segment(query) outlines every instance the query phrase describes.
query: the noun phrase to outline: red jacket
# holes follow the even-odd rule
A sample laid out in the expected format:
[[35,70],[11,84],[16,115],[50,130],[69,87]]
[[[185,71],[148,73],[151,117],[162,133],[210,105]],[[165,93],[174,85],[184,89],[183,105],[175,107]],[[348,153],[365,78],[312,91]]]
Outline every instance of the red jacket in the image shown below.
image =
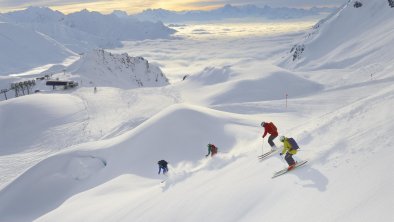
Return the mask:
[[278,134],[276,126],[271,122],[267,123],[264,126],[264,130],[265,130],[263,135],[263,139],[265,137],[267,133],[268,133],[274,136],[278,136]]

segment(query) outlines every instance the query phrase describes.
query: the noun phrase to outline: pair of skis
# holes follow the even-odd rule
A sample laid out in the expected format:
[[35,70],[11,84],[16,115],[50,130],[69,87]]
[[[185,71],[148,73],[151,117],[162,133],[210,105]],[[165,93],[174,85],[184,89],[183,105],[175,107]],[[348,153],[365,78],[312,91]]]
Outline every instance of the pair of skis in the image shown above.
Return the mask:
[[278,150],[276,149],[272,149],[274,150],[271,150],[263,154],[258,156],[259,160],[262,161],[266,159],[272,155],[278,152]]
[[[293,169],[288,169],[286,166],[286,168],[276,172],[273,174],[272,178],[274,178],[284,174],[306,164],[309,161],[305,160],[305,161],[297,162]],[[258,158],[260,161],[260,162],[266,159],[274,154],[278,152],[279,151],[275,149],[267,152],[263,154],[258,156]]]
[[287,172],[292,171],[297,168],[304,165],[309,161],[305,160],[304,161],[298,162],[296,164],[293,168],[289,169],[286,166],[286,168],[276,172],[275,171],[274,175],[271,177],[274,178],[287,173]]

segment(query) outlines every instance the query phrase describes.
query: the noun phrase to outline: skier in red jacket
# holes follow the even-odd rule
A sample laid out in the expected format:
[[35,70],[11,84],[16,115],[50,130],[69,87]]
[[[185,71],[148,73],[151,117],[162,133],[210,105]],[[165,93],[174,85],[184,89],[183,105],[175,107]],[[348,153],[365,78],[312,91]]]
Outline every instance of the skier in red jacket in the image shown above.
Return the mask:
[[272,150],[276,150],[277,148],[274,142],[272,141],[278,136],[278,132],[276,126],[271,122],[268,123],[263,121],[261,124],[262,127],[264,127],[264,133],[262,137],[263,138],[269,133],[270,135],[268,139],[268,143],[269,143],[272,149]]

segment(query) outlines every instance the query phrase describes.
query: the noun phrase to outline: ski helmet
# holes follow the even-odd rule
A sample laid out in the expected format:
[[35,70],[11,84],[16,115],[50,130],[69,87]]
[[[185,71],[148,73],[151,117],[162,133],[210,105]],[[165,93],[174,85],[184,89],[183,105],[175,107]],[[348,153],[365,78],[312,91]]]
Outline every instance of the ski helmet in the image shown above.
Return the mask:
[[279,138],[281,142],[284,142],[285,138],[285,136],[280,136],[280,138]]
[[261,121],[261,125],[263,128],[265,124],[264,120],[262,123]]

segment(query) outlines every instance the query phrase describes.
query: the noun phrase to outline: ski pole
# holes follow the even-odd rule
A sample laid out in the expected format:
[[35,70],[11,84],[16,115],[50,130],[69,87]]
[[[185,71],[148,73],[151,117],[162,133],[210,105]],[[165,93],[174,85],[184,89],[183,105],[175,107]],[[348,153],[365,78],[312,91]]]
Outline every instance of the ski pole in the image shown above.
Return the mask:
[[264,154],[264,139],[263,137],[262,148],[262,154]]
[[287,163],[284,159],[284,156],[282,156],[287,154],[282,154],[284,155],[279,155],[279,157],[282,163],[285,163],[283,164],[287,165]]

